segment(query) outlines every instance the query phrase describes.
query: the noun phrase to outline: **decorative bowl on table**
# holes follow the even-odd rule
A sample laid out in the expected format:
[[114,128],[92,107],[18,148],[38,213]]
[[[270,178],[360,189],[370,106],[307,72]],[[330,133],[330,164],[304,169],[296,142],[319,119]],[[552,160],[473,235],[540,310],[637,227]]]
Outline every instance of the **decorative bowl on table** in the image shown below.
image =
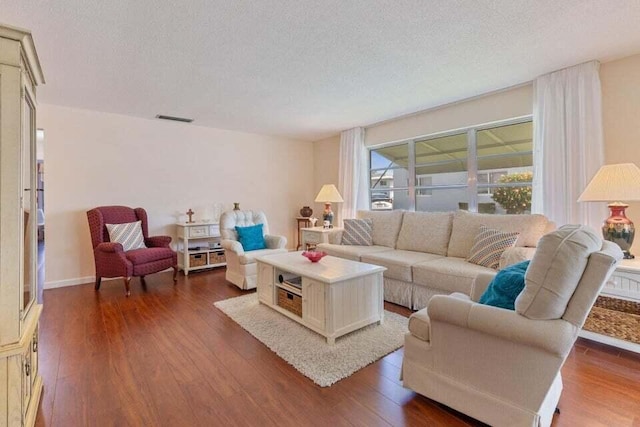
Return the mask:
[[327,253],[322,251],[304,251],[301,255],[309,259],[313,263],[317,262],[325,256],[327,255]]

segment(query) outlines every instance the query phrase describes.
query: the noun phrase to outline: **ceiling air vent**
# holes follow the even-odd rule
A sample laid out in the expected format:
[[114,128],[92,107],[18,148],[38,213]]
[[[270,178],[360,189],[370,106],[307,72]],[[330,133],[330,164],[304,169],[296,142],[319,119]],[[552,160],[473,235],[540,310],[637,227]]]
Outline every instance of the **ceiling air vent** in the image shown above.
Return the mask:
[[156,118],[160,119],[167,120],[182,122],[189,123],[193,122],[194,119],[171,116],[158,114],[157,116],[156,114]]

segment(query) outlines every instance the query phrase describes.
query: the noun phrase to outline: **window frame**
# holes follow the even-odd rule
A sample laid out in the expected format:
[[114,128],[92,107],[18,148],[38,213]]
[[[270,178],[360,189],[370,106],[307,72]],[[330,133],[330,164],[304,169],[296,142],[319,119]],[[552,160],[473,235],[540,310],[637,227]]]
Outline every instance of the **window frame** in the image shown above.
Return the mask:
[[[400,187],[385,187],[386,191],[393,192],[397,190],[409,192],[409,211],[416,211],[416,202],[418,197],[429,197],[429,194],[418,194],[419,190],[427,191],[431,193],[436,190],[467,188],[469,212],[478,212],[478,196],[486,193],[479,194],[478,175],[492,172],[478,172],[479,159],[491,157],[507,157],[511,155],[531,154],[533,156],[534,150],[532,145],[531,151],[521,152],[510,154],[495,154],[478,157],[477,144],[477,133],[484,130],[531,122],[533,125],[533,115],[526,115],[513,118],[439,132],[389,142],[367,147],[368,175],[367,180],[371,183],[371,173],[379,170],[406,169],[401,167],[379,168],[371,168],[371,152],[377,150],[392,146],[407,144],[408,158],[407,167],[408,185]],[[416,143],[460,134],[466,134],[467,140],[467,179],[465,184],[427,185],[418,185],[418,178],[416,174],[416,168],[424,164],[416,164]],[[513,186],[521,186],[525,183],[501,184],[490,184],[481,184],[482,189],[491,190],[496,187]],[[371,207],[371,196],[374,191],[380,191],[380,188],[374,188],[370,185],[368,193],[369,210]]]

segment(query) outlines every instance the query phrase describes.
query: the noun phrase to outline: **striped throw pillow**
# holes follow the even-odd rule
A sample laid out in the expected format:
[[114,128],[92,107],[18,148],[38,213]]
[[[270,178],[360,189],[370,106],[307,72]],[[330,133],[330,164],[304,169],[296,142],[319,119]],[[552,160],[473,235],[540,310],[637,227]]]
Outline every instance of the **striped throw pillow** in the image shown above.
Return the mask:
[[365,219],[344,219],[344,230],[342,236],[342,245],[351,245],[370,246],[373,244],[372,237],[372,221],[369,217]]
[[119,243],[123,245],[123,250],[127,251],[135,249],[146,248],[141,226],[141,221],[131,222],[133,223],[111,224],[106,224],[107,229],[109,236],[111,242]]
[[498,268],[501,256],[506,249],[514,247],[518,238],[520,233],[516,232],[505,232],[484,226],[480,226],[480,231],[476,237],[467,260],[469,262],[494,269]]

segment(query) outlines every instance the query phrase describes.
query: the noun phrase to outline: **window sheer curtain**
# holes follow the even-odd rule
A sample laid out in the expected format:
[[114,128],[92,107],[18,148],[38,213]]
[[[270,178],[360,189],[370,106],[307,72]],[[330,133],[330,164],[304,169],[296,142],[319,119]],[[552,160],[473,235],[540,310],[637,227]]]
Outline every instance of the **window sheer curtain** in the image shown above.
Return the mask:
[[355,218],[357,210],[367,209],[368,197],[368,190],[367,179],[368,167],[366,155],[366,150],[364,142],[364,128],[358,127],[341,132],[340,144],[339,179],[338,189],[344,199],[339,220],[341,226],[343,218]]
[[599,62],[593,61],[544,75],[534,81],[534,103],[533,112],[534,134],[534,167],[532,212],[544,214],[559,226],[569,223],[586,224],[598,229],[606,214],[605,203],[578,203],[577,199],[604,161],[604,149],[602,123],[601,90],[599,75]]

